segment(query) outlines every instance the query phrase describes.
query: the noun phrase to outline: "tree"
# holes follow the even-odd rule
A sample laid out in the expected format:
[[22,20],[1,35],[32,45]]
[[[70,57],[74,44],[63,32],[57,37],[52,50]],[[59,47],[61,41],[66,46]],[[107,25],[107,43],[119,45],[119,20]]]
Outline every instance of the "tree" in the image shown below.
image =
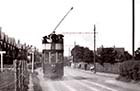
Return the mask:
[[84,48],[84,49],[83,62],[85,62],[89,63],[93,62],[93,51],[89,50],[89,48]]
[[125,51],[124,54],[124,61],[126,61],[132,59],[132,55],[129,53],[127,52],[129,51]]
[[88,48],[87,47],[85,48],[78,45],[77,45],[72,49],[71,53],[73,57],[74,60],[72,61],[77,62],[84,62],[89,63],[93,62],[93,51],[92,51]]
[[102,48],[101,52],[99,53],[100,57],[99,55],[100,62],[99,60],[100,64],[106,63],[110,63],[113,64],[117,61],[115,60],[117,56],[117,51],[114,50],[114,48]]
[[42,54],[40,52],[36,51],[34,53],[34,58],[35,62],[41,62],[41,60]]
[[83,52],[84,50],[83,49],[85,48],[78,46],[80,45],[76,45],[72,50],[71,53],[73,57],[73,61],[76,62],[81,62],[83,59],[83,54],[84,56]]

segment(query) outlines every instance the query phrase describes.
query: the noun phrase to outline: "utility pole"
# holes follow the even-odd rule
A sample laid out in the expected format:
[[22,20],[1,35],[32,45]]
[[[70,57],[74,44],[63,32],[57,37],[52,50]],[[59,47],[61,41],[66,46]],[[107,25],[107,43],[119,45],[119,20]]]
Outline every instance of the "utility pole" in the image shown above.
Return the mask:
[[96,46],[96,26],[94,24],[94,72],[96,75],[96,50],[95,52]]
[[134,60],[135,52],[135,0],[132,0],[132,52],[133,58]]

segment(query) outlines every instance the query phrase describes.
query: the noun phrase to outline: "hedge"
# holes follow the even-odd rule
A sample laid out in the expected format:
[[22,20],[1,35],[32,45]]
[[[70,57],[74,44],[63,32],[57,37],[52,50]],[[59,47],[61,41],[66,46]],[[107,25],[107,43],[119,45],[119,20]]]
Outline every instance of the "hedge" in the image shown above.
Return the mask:
[[137,81],[140,80],[140,61],[130,60],[128,61],[122,62],[119,69],[120,70],[119,75],[121,76],[117,79],[121,79],[122,78],[128,81],[135,80],[133,81]]

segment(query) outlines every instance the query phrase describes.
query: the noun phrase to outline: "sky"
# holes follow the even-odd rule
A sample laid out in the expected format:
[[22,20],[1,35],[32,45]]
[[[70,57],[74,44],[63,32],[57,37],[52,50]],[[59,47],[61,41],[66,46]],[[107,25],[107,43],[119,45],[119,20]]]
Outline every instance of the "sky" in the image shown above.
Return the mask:
[[[94,42],[93,34],[70,34],[70,32],[93,32],[94,28],[94,23],[96,26],[96,48],[101,47],[102,44],[105,47],[113,47],[115,44],[115,47],[124,47],[126,51],[127,51],[132,54],[132,0],[0,0],[0,27],[2,27],[2,32],[5,32],[9,37],[13,37],[17,40],[21,40],[19,41],[24,44],[24,43],[29,44],[35,46],[40,49],[41,52],[42,48],[42,37],[51,33],[55,27],[63,17],[69,10],[71,7],[75,7],[74,8],[68,15],[56,30],[56,33],[64,33],[64,44],[65,50],[64,55],[69,55],[69,49],[72,49],[74,45],[74,41],[79,45],[86,47],[89,47],[92,51],[94,47],[93,40]],[[136,13],[135,14],[136,23],[135,28],[135,51],[139,46],[140,48],[140,40],[139,36],[140,32],[140,25],[139,27],[140,21],[140,0],[135,0]]]

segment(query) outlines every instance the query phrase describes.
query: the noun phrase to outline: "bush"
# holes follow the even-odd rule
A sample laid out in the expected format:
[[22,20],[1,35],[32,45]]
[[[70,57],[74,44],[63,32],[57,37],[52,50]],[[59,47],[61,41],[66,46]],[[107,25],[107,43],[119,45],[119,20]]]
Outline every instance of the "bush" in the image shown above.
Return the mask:
[[140,80],[140,61],[139,61],[129,60],[131,61],[126,61],[121,64],[119,68],[120,70],[120,74],[119,72],[120,76],[119,75],[120,80],[122,78],[132,81],[130,80],[135,80],[136,81]]

